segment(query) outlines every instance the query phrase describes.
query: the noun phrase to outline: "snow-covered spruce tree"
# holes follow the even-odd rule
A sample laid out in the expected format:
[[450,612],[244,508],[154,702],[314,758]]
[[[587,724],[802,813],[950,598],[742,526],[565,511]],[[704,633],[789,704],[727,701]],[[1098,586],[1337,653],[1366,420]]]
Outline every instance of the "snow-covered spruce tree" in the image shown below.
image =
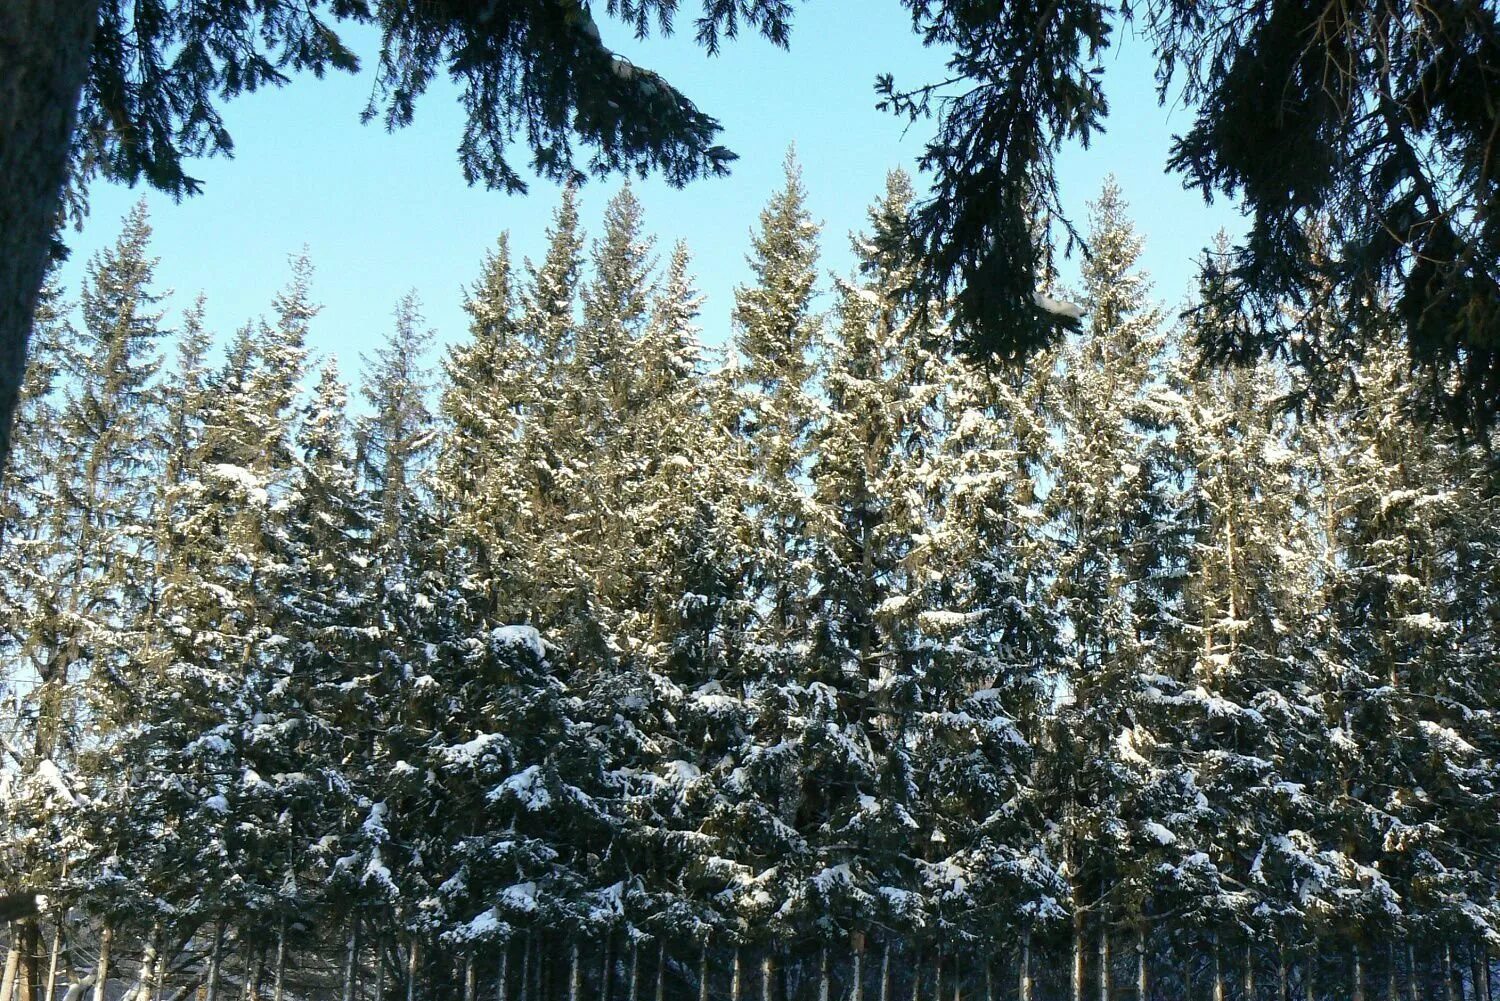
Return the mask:
[[1412,424],[1417,403],[1406,383],[1397,345],[1379,345],[1367,353],[1356,384],[1338,399],[1319,449],[1328,550],[1323,569],[1328,615],[1326,669],[1318,676],[1324,719],[1335,747],[1310,794],[1321,804],[1320,847],[1339,863],[1325,862],[1345,883],[1330,902],[1324,920],[1354,948],[1364,947],[1367,969],[1389,952],[1390,938],[1405,939],[1404,965],[1429,966],[1457,978],[1477,942],[1493,936],[1493,865],[1483,860],[1494,851],[1493,827],[1476,819],[1493,806],[1497,787],[1486,763],[1496,746],[1483,706],[1491,699],[1493,675],[1463,655],[1467,628],[1487,590],[1464,565],[1492,536],[1492,503],[1471,458]]
[[[1160,770],[1149,765],[1155,734],[1137,711],[1148,692],[1144,674],[1150,662],[1153,575],[1171,552],[1158,534],[1163,475],[1151,458],[1153,439],[1161,433],[1159,360],[1164,347],[1161,309],[1150,301],[1150,285],[1138,266],[1142,243],[1129,221],[1120,188],[1110,178],[1091,207],[1090,256],[1082,271],[1088,331],[1061,351],[1047,397],[1052,431],[1043,474],[1051,483],[1043,508],[1056,551],[1051,599],[1064,643],[1055,678],[1057,708],[1047,726],[1045,755],[1048,814],[1058,824],[1051,836],[1071,884],[1070,995],[1077,1001],[1098,982],[1101,1001],[1107,1001],[1116,923],[1138,924],[1140,916],[1121,912],[1121,884],[1161,846],[1168,817],[1138,815]],[[1090,952],[1099,956],[1088,979]]]
[[365,359],[361,391],[371,412],[360,420],[358,433],[362,465],[371,491],[380,503],[379,541],[387,556],[402,554],[408,547],[407,534],[408,510],[421,502],[416,496],[418,471],[432,445],[433,427],[425,396],[430,388],[424,357],[434,332],[426,326],[417,294],[411,290],[398,301],[393,313],[393,326],[384,343]]
[[821,321],[814,311],[818,228],[809,216],[798,164],[789,152],[784,185],[762,211],[748,260],[755,281],[735,289],[733,396],[724,400],[750,469],[740,502],[748,513],[754,562],[745,580],[745,598],[756,610],[748,625],[744,659],[728,690],[710,693],[743,702],[745,715],[727,711],[722,717],[736,746],[715,764],[732,794],[717,808],[713,826],[741,871],[728,902],[741,919],[779,935],[801,930],[776,918],[795,886],[817,871],[807,834],[823,820],[815,815],[822,790],[808,790],[813,775],[805,756],[813,751],[803,738],[838,733],[840,712],[832,690],[810,681],[802,621],[810,581],[805,542],[809,500],[802,480],[816,407],[810,384]]
[[911,931],[924,921],[913,892],[919,881],[908,845],[917,828],[909,737],[909,690],[917,665],[916,636],[901,607],[911,589],[910,549],[928,514],[919,469],[931,450],[935,424],[935,363],[926,352],[931,333],[917,326],[901,295],[910,266],[896,235],[912,202],[909,179],[893,172],[883,196],[870,210],[872,232],[854,239],[861,273],[839,283],[835,315],[819,354],[826,407],[809,434],[806,560],[811,589],[798,628],[805,651],[795,677],[821,708],[795,737],[805,778],[798,824],[813,852],[805,873],[791,886],[781,920],[794,927],[813,929],[825,948],[862,966],[863,939],[879,925]]
[[464,307],[469,319],[468,338],[450,346],[441,362],[440,430],[430,480],[437,519],[444,525],[443,549],[463,570],[463,582],[478,613],[500,623],[523,617],[515,603],[523,589],[517,580],[526,572],[520,564],[521,540],[516,537],[531,499],[532,474],[523,461],[522,442],[538,406],[539,390],[534,378],[536,367],[519,322],[508,235],[502,235],[483,261],[479,278],[465,292]]
[[[146,526],[153,478],[152,424],[158,412],[153,383],[164,322],[159,293],[153,287],[156,260],[149,254],[150,229],[143,204],[128,213],[117,241],[90,260],[80,290],[80,326],[53,323],[50,331],[57,373],[65,390],[48,436],[51,472],[36,511],[46,528],[33,538],[19,584],[25,588],[13,634],[23,642],[14,666],[35,683],[23,709],[31,724],[17,751],[21,781],[35,782],[45,772],[49,797],[55,797],[59,786],[81,791],[85,783],[79,756],[92,729],[90,697],[108,703],[122,694],[121,682],[138,648],[140,618],[152,586]],[[21,986],[28,995],[43,993],[39,924],[30,920],[19,927],[22,952]],[[53,887],[65,865],[53,852],[50,866],[38,857],[30,861]],[[116,899],[90,909],[93,915],[136,902]],[[119,777],[109,772],[99,778],[116,783]]]
[[[75,335],[67,321],[61,288],[50,277],[43,289],[31,340],[38,357],[28,368],[21,388],[9,460],[0,489],[0,682],[0,740],[5,763],[0,784],[0,835],[6,846],[0,883],[9,887],[36,887],[58,895],[67,852],[76,829],[72,775],[79,732],[77,681],[58,676],[48,684],[28,651],[33,628],[59,622],[61,590],[51,574],[62,566],[71,540],[56,533],[65,526],[51,515],[65,496],[59,488],[68,472],[59,462],[64,444],[58,437],[63,399],[58,386],[61,365]],[[0,993],[18,989],[23,1001],[31,1001],[44,989],[43,970],[49,960],[46,931],[39,919],[31,918],[12,924]],[[61,925],[54,925],[53,944]]]
[[1037,754],[1047,748],[1043,720],[1052,698],[1050,673],[1059,655],[1057,626],[1046,597],[1055,556],[1042,519],[1039,478],[1046,430],[1038,410],[1044,379],[953,363],[945,372],[942,436],[924,477],[936,505],[932,525],[917,536],[910,601],[899,609],[913,616],[919,636],[911,702],[916,764],[927,891],[936,921],[936,944],[968,958],[995,956],[1003,944],[1041,951],[1063,916],[1058,903],[1067,897],[1057,847],[1046,840],[1052,804],[1037,795]]
[[92,785],[96,854],[88,860],[85,893],[115,927],[134,916],[159,934],[208,955],[205,977],[215,991],[229,957],[245,947],[285,874],[282,862],[261,850],[274,842],[276,816],[265,807],[260,784],[277,769],[257,761],[262,752],[276,756],[277,715],[265,711],[284,674],[283,586],[281,501],[290,483],[293,415],[308,321],[317,311],[310,299],[310,265],[298,258],[289,287],[277,297],[274,322],[243,329],[230,345],[225,363],[202,391],[185,385],[185,399],[201,399],[201,436],[191,454],[168,459],[182,475],[160,507],[156,572],[160,577],[155,605],[121,687],[130,697],[108,705],[115,728],[91,750],[99,782]]
[[794,635],[809,582],[805,549],[808,497],[800,480],[807,466],[808,435],[819,408],[811,392],[822,319],[815,311],[819,228],[806,209],[806,193],[794,152],[787,152],[784,183],[762,211],[748,260],[754,282],[736,288],[733,316],[741,393],[740,432],[747,444],[754,471],[748,498],[755,514],[761,560],[756,581],[765,610],[758,628],[758,648],[773,677],[785,676],[796,656]]
[[[1249,985],[1298,958],[1303,913],[1286,849],[1313,821],[1297,778],[1325,756],[1307,677],[1318,620],[1311,582],[1316,576],[1306,515],[1308,465],[1296,450],[1293,421],[1283,404],[1290,389],[1287,378],[1269,363],[1221,372],[1196,364],[1191,347],[1184,343],[1171,369],[1182,396],[1173,448],[1185,473],[1179,508],[1190,542],[1182,574],[1182,627],[1161,659],[1159,710],[1168,718],[1176,765],[1204,797],[1188,847],[1205,853],[1210,865],[1196,865],[1176,895],[1159,895],[1161,904],[1183,908],[1179,923],[1214,940],[1209,973],[1214,989],[1227,990],[1230,980]],[[1187,334],[1201,339],[1201,326],[1231,322],[1205,306],[1192,312]]]
[[348,415],[348,393],[334,362],[325,363],[301,412],[278,552],[286,566],[278,600],[282,614],[277,630],[286,640],[264,696],[251,747],[260,780],[244,793],[267,818],[256,830],[268,840],[258,849],[267,871],[266,904],[255,932],[261,947],[250,957],[248,977],[285,985],[289,956],[309,948],[337,954],[353,930],[384,917],[396,888],[381,866],[378,845],[370,857],[361,856],[365,823],[383,789],[385,776],[373,753],[393,689],[381,675],[379,653],[390,638],[380,626],[374,548],[383,513],[377,499],[361,488]]

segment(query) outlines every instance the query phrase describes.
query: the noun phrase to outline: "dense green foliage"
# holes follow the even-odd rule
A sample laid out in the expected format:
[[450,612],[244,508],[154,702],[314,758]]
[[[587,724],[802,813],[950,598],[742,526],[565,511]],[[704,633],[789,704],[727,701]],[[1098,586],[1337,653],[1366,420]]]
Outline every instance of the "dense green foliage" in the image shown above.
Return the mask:
[[1295,417],[1277,403],[1298,386],[1281,365],[1201,375],[1192,344],[1214,332],[1171,328],[1139,269],[1141,243],[1112,184],[1094,205],[1081,289],[1090,327],[1021,371],[964,365],[945,346],[941,311],[910,302],[912,182],[896,173],[872,208],[854,272],[827,285],[795,162],[761,216],[733,307],[736,342],[719,353],[702,345],[686,248],[659,253],[628,187],[611,200],[591,241],[571,189],[562,196],[541,261],[516,264],[502,237],[465,297],[471,326],[431,365],[419,302],[402,297],[386,344],[368,354],[357,411],[336,366],[309,358],[316,281],[302,259],[267,314],[215,347],[199,304],[177,321],[158,296],[143,212],[91,266],[75,303],[50,288],[38,337],[56,363],[31,370],[0,516],[0,650],[4,704],[0,877],[51,887],[53,909],[15,925],[6,984],[39,1001],[66,983],[104,999],[314,997],[608,997],[902,998],[1184,996],[1484,997],[1499,918],[1500,587],[1494,486],[1470,455],[1415,429],[1398,347],[1374,347],[1324,413]]

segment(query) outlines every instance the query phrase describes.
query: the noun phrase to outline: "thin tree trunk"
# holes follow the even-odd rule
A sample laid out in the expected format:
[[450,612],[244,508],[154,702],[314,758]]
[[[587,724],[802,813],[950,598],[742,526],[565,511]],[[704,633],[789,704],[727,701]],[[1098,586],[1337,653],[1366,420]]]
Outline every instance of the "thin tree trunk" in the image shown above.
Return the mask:
[[774,973],[773,969],[774,963],[773,956],[769,946],[767,952],[763,955],[761,963],[762,985],[762,1001],[772,1001]]
[[477,1001],[477,979],[473,955],[471,953],[465,956],[464,965],[464,1001]]
[[933,1001],[943,1001],[943,987],[942,983],[943,971],[943,953],[940,947],[934,954],[934,982]]
[[507,940],[502,943],[499,957],[496,984],[496,1001],[507,1001],[507,993],[508,957],[511,943]]
[[570,955],[570,963],[568,987],[568,1001],[581,1001],[581,977],[580,946],[578,940],[574,938],[571,944]]
[[1303,978],[1304,986],[1304,1001],[1316,1001],[1316,945],[1309,947],[1304,960]]
[[[826,944],[820,949],[819,972],[819,1001],[830,1001],[830,983],[828,950]],[[701,1001],[707,1001],[706,995]]]
[[1290,1001],[1288,966],[1286,959],[1284,945],[1278,941],[1277,950],[1278,1000],[1279,1001]]
[[5,251],[0,254],[0,479],[7,470],[13,417],[25,369],[27,342],[50,252],[50,240],[59,211],[71,135],[89,63],[93,35],[98,18],[99,0],[7,0],[0,4],[0,38],[6,55],[0,61],[0,204],[0,236]]
[[741,958],[740,949],[737,945],[733,952],[732,961],[731,996],[732,1001],[740,1001],[741,995]]
[[890,948],[888,940],[882,940],[882,947],[881,974],[880,980],[879,1001],[890,1001]]
[[60,914],[55,922],[49,956],[48,977],[43,1001],[54,1001],[57,977],[62,949],[62,919]]
[[699,1001],[708,1001],[709,997],[708,962],[708,947],[706,939],[700,947],[699,980]]
[[1213,1001],[1226,1001],[1226,992],[1221,959],[1221,952],[1216,939],[1212,948],[1212,976],[1213,980],[1212,991]]
[[1352,1001],[1365,1001],[1363,980],[1364,982],[1362,956],[1359,948],[1356,944],[1352,949]]
[[284,1001],[286,954],[286,919],[284,914],[278,922],[277,938],[273,974],[272,1001]]
[[629,980],[628,1001],[639,1001],[639,951],[638,944],[632,937],[630,951]]
[[1254,955],[1253,945],[1247,942],[1244,951],[1243,989],[1245,1001],[1254,1001],[1256,994]]
[[612,934],[607,930],[604,936],[602,947],[603,957],[601,967],[601,982],[599,992],[599,1001],[610,1001],[612,982],[612,968],[613,964],[612,947]]
[[420,943],[414,936],[410,943],[408,955],[406,993],[406,1001],[415,1001],[420,959]]
[[0,979],[0,1001],[12,1001],[17,973],[20,961],[20,952],[18,938],[15,932],[15,927],[14,923],[10,927],[11,933],[10,944],[7,951],[4,972]]
[[1413,943],[1408,939],[1406,943],[1407,989],[1408,1001],[1418,1001],[1418,970]]
[[1097,979],[1098,1001],[1111,1001],[1111,979],[1110,975],[1111,959],[1111,942],[1109,930],[1107,923],[1101,919],[1097,953],[1098,964]]
[[996,1001],[994,990],[993,975],[993,965],[990,959],[987,957],[984,963],[984,980],[985,984],[984,993],[984,1001]]
[[1023,930],[1018,963],[1018,1001],[1032,1001],[1031,951],[1031,936],[1030,929]]
[[1136,989],[1137,1001],[1149,1001],[1149,973],[1147,952],[1148,934],[1147,925],[1143,921],[1138,924],[1135,944],[1136,960]]
[[1399,1001],[1396,943],[1390,942],[1387,949],[1387,978],[1386,1001]]
[[1454,991],[1452,953],[1451,944],[1445,944],[1442,970],[1443,974],[1445,996],[1448,1001],[1456,1001]]
[[137,982],[126,996],[134,1001],[146,1001],[150,998],[154,971],[158,962],[159,944],[161,937],[160,923],[154,922],[143,952],[137,976]]
[[261,1001],[260,984],[263,971],[265,950],[263,945],[257,943],[245,986],[245,996],[248,1001]]
[[953,1001],[962,1001],[962,977],[960,963],[960,954],[955,951],[953,962],[953,968],[952,972],[953,980]]
[[[864,937],[862,932],[855,932],[851,937],[851,984],[850,1001],[863,1001],[863,967]],[[733,1000],[738,1001],[737,997]]]
[[529,932],[522,942],[522,966],[520,976],[520,988],[518,1001],[527,1001],[531,996],[530,985],[532,940]]
[[[217,1001],[218,988],[222,955],[222,944],[224,933],[224,922],[215,922],[204,997],[205,1001]],[[103,1001],[102,997],[96,1001]]]
[[912,985],[910,1001],[921,1001],[921,982],[922,958],[920,953],[916,956],[916,960],[912,967]]
[[1072,956],[1072,964],[1070,980],[1070,1001],[1084,1001],[1085,965],[1085,951],[1083,925],[1083,919],[1081,913],[1075,913],[1073,921]]
[[355,1001],[358,960],[359,938],[359,920],[357,916],[352,919],[348,940],[347,957],[344,976],[343,993],[343,1001]]
[[1482,943],[1475,942],[1471,956],[1472,993],[1476,1001],[1484,1001],[1483,988],[1484,977],[1483,970],[1485,959]]
[[[665,956],[665,945],[663,940],[658,947],[658,958],[654,997],[654,1001],[664,1001],[664,977],[666,965]],[[767,996],[767,1001],[769,1001],[769,990]]]
[[374,1001],[384,1001],[386,978],[386,968],[384,962],[385,956],[383,947],[385,941],[377,935],[373,944],[373,951],[376,975],[375,990],[375,996]]

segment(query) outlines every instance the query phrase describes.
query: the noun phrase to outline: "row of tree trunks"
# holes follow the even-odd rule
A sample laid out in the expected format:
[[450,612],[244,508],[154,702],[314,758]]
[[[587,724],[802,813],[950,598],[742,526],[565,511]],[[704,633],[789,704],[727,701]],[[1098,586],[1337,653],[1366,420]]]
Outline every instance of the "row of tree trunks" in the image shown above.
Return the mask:
[[[42,950],[44,926],[14,927],[0,988],[0,1001],[79,1001],[91,988],[93,1001],[183,1001],[196,990],[201,1001],[224,1001],[226,966],[240,1001],[261,1001],[263,980],[269,978],[272,1001],[285,999],[288,952],[286,921],[277,924],[274,943],[256,941],[218,921],[208,937],[191,932],[176,940],[157,922],[140,942],[140,951],[127,953],[125,973],[115,975],[116,929],[107,923],[100,928],[98,956],[84,984],[73,973],[66,998],[57,998],[58,973],[65,968],[66,938],[61,921],[52,930],[50,949]],[[1388,944],[1371,964],[1365,947],[1355,946],[1343,954],[1342,974],[1330,980],[1332,958],[1315,946],[1289,959],[1284,945],[1275,948],[1275,1001],[1320,1001],[1320,995],[1366,1001],[1384,966],[1384,986],[1373,993],[1385,1001],[1409,1001],[1439,997],[1447,1001],[1492,1001],[1492,955],[1484,945],[1443,944],[1424,965],[1413,942]],[[924,984],[931,983],[931,1001],[970,1001],[966,986],[982,987],[983,1001],[1036,1001],[1031,935],[1023,933],[1013,953],[1015,993],[997,991],[991,961],[974,970],[957,955],[934,951],[930,967],[919,954],[912,965],[910,1001],[926,1001]],[[1115,935],[1106,927],[1089,943],[1082,925],[1074,925],[1068,993],[1085,995],[1086,976],[1094,980],[1093,1001],[1119,1001],[1114,978],[1121,966],[1133,966],[1132,982],[1123,992],[1128,1001],[1152,1001],[1150,936],[1143,924],[1132,928],[1133,958],[1115,956]],[[626,976],[625,1001],[640,1001],[640,944],[630,941],[626,960],[611,935],[597,941],[598,963],[585,963],[588,940],[556,941],[566,963],[565,1001],[616,1001],[616,977]],[[819,946],[812,964],[817,1001],[869,1001],[867,990],[878,990],[878,1001],[893,1001],[892,942],[882,942],[877,973],[868,969],[865,936],[855,933],[842,961],[830,946]],[[778,982],[775,950],[760,954],[759,999],[747,984],[743,947],[726,948],[727,978],[715,985],[714,952],[705,941],[696,950],[696,1001],[713,1001],[727,991],[729,1001],[789,1001],[789,986]],[[1209,1001],[1258,1001],[1263,990],[1255,947],[1237,944],[1235,962],[1216,939],[1209,938]],[[387,952],[377,947],[371,972],[361,923],[351,922],[337,966],[339,1001],[366,1001],[373,987],[375,1001],[384,1001]],[[516,1001],[548,1001],[552,969],[564,973],[554,950],[538,935],[521,937]],[[451,956],[452,997],[480,1001],[483,950]],[[413,940],[406,951],[406,1001],[431,1001],[422,970],[423,945]],[[494,974],[494,1001],[512,1001],[510,946],[499,949]],[[666,1001],[666,976],[670,966],[664,941],[657,943],[655,1000]],[[196,979],[164,999],[167,983],[196,968]],[[131,976],[125,993],[105,994],[112,977]],[[1196,980],[1191,956],[1183,975]],[[1086,945],[1095,955],[1085,963]],[[183,964],[173,971],[172,955]]]

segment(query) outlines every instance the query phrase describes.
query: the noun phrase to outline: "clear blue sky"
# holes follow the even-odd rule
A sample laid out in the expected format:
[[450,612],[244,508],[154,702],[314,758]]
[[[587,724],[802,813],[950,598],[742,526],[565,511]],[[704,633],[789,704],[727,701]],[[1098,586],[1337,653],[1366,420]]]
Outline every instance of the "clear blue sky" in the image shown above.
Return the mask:
[[[205,192],[180,204],[148,191],[161,287],[176,290],[169,306],[180,311],[201,289],[207,296],[209,321],[222,340],[249,318],[263,314],[287,276],[286,257],[306,245],[317,270],[315,293],[325,309],[314,325],[312,348],[337,355],[348,378],[388,328],[394,302],[414,286],[441,344],[464,335],[460,290],[476,277],[482,256],[502,230],[510,230],[516,256],[540,257],[543,230],[556,203],[556,187],[539,181],[525,197],[466,187],[454,157],[462,116],[447,84],[436,84],[418,107],[416,124],[395,134],[357,122],[371,85],[365,75],[297,78],[286,88],[249,95],[228,105],[226,119],[236,141],[236,157],[196,163]],[[913,83],[937,78],[944,55],[921,47],[898,0],[816,0],[798,8],[790,52],[778,50],[758,38],[741,38],[710,60],[686,34],[638,43],[623,26],[600,19],[607,45],[670,79],[725,125],[724,143],[741,155],[732,176],[674,190],[655,179],[636,186],[663,252],[679,237],[687,239],[706,301],[702,322],[705,340],[715,344],[727,338],[733,285],[745,280],[749,230],[767,196],[779,183],[784,150],[795,141],[815,217],[825,224],[823,267],[843,273],[851,265],[847,234],[863,226],[865,210],[891,167],[913,168],[930,124],[911,127],[874,109],[873,80],[881,70]],[[1189,288],[1195,256],[1219,228],[1240,229],[1238,213],[1221,199],[1210,207],[1163,170],[1171,135],[1191,124],[1187,111],[1157,106],[1148,49],[1125,34],[1108,58],[1106,83],[1111,105],[1108,132],[1087,149],[1067,149],[1058,169],[1064,201],[1080,224],[1106,173],[1117,175],[1147,243],[1146,262],[1161,298],[1176,306]],[[62,274],[74,294],[87,256],[113,240],[122,216],[142,192],[98,184],[85,230],[69,235],[74,254]],[[583,193],[583,219],[592,228],[618,181],[591,182]]]

